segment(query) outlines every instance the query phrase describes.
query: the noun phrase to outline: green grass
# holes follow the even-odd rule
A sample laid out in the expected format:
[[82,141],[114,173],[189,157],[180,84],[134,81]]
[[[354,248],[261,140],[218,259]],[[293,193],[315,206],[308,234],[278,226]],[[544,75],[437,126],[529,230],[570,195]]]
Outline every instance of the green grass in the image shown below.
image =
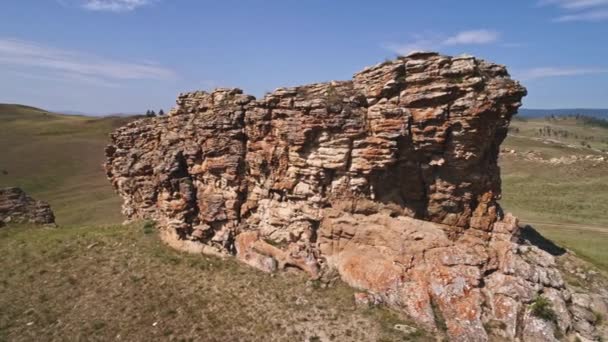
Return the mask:
[[[569,165],[555,165],[530,161],[509,155],[505,155],[500,157],[503,197],[500,203],[506,211],[510,211],[522,219],[523,223],[529,223],[547,237],[572,250],[585,259],[592,262],[604,270],[608,270],[608,224],[608,163],[597,163],[584,161]],[[548,121],[544,119],[531,119],[524,121],[514,121],[512,126],[519,129],[507,138],[502,147],[520,152],[537,151],[546,159],[575,155],[581,156],[600,154],[592,149],[580,147],[568,147],[569,139],[550,137],[557,142],[541,141],[535,133],[539,128],[549,124],[555,130],[568,130],[572,134],[594,136],[594,141],[608,140],[608,129],[600,127],[589,127],[573,119]]]
[[359,309],[354,306],[353,290],[340,282],[326,289],[307,286],[304,274],[286,272],[270,275],[240,264],[234,260],[179,253],[162,244],[156,234],[145,233],[143,223],[129,226],[105,226],[47,229],[20,226],[0,230],[0,249],[3,255],[0,259],[0,341],[67,340],[105,341],[118,339],[125,341],[173,340],[210,341],[265,340],[302,340],[312,336],[337,341],[421,341],[430,340],[421,329],[409,336],[393,328],[395,324],[411,324],[395,313],[380,307]]
[[531,313],[535,316],[540,318],[546,321],[553,322],[557,320],[556,314],[552,307],[551,302],[546,298],[541,296],[537,296],[534,300],[530,307]]
[[502,165],[503,198],[502,203],[504,207],[531,221],[545,221],[557,223],[579,223],[603,225],[608,227],[608,216],[605,215],[608,209],[608,163],[601,166],[594,166],[590,163],[583,162],[575,165],[551,165],[525,161],[512,161]]
[[606,246],[608,246],[608,231],[601,232],[584,230],[579,228],[566,225],[557,227],[540,224],[532,225],[547,238],[562,246],[565,246],[576,253],[581,258],[592,263],[599,268],[608,272],[608,252]]
[[104,148],[108,141],[109,132],[133,119],[119,117],[95,118],[52,114],[39,109],[25,106],[0,104],[0,145],[2,149],[0,156],[0,187],[18,186],[37,199],[45,200],[50,203],[60,225],[91,224],[104,224],[119,223],[122,219],[120,212],[120,200],[114,193],[105,175],[102,165],[104,161]]
[[[543,118],[520,120],[514,120],[511,125],[511,131],[514,135],[547,139],[557,140],[565,144],[574,146],[576,148],[582,148],[583,141],[594,149],[604,150],[608,150],[608,137],[606,133],[608,129],[605,124],[598,124],[594,125],[583,118],[577,119],[574,117],[558,117],[555,119]],[[538,129],[550,128],[552,132],[567,132],[567,137],[562,134],[540,135]]]

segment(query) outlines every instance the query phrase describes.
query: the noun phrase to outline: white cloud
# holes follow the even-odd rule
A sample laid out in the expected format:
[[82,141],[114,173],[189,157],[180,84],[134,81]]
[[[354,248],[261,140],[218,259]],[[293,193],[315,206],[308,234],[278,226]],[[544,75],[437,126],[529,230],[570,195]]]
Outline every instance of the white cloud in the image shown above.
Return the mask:
[[162,80],[174,79],[177,75],[171,70],[152,63],[136,63],[111,60],[88,54],[45,46],[37,43],[20,40],[0,38],[0,65],[15,66],[25,68],[30,72],[34,70],[60,75],[62,79],[70,79],[80,83],[115,84],[110,81],[151,79]]
[[71,84],[75,83],[91,85],[101,87],[107,87],[114,88],[122,86],[117,83],[98,78],[82,75],[73,74],[57,72],[51,72],[47,74],[22,71],[8,70],[9,73],[17,77],[22,78],[38,80],[45,81],[69,83]]
[[566,22],[579,21],[594,22],[606,20],[608,19],[608,9],[603,10],[589,11],[580,13],[565,15],[558,17],[553,20],[556,22]]
[[552,5],[560,8],[567,13],[553,19],[554,22],[572,22],[576,21],[595,22],[608,20],[608,0],[542,0],[538,2],[538,6],[545,6]]
[[487,44],[496,42],[499,38],[499,33],[495,31],[482,29],[480,30],[476,30],[464,31],[460,32],[453,36],[446,39],[442,44],[447,45],[460,45],[483,44]]
[[407,43],[399,44],[394,43],[384,44],[385,48],[401,55],[406,55],[415,51],[423,51],[438,50],[446,46],[465,45],[481,45],[494,43],[498,41],[500,37],[500,33],[496,31],[484,29],[480,29],[476,30],[469,30],[459,32],[451,36],[431,35],[415,35],[413,40]]
[[540,6],[555,5],[560,7],[564,9],[572,10],[585,9],[595,7],[599,7],[608,5],[608,0],[541,0],[539,3]]
[[150,4],[151,0],[86,0],[82,7],[90,10],[99,11],[111,11],[116,12],[131,11],[137,8]]
[[577,76],[599,74],[608,73],[608,68],[590,67],[538,67],[530,69],[519,71],[514,72],[515,77],[522,80],[530,80],[550,77],[554,77]]
[[124,12],[128,12],[144,6],[148,5],[161,0],[57,0],[62,6],[79,7],[92,11]]

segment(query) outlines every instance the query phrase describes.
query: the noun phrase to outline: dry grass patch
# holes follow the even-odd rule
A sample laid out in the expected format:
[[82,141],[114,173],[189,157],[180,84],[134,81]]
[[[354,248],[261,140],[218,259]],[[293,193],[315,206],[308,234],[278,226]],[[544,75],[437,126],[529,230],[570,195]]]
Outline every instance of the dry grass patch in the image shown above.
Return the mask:
[[353,290],[340,283],[325,289],[306,286],[306,278],[300,273],[281,273],[273,275],[262,273],[234,261],[176,252],[161,244],[155,234],[146,234],[141,224],[127,227],[116,227],[40,229],[25,227],[13,227],[0,230],[0,248],[3,252],[0,268],[0,341],[56,341],[71,340],[104,341],[108,340],[141,341],[159,340],[194,341],[273,341],[315,339],[342,341],[384,341],[423,340],[427,338],[422,330],[408,336],[392,327],[397,323],[411,324],[398,315],[383,308],[357,309],[353,302]]

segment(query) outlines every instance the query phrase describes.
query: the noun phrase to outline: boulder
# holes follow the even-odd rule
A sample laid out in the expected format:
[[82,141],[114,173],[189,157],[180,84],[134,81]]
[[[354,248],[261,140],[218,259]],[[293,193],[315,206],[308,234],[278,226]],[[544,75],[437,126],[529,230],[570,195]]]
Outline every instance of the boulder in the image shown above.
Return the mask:
[[10,187],[6,188],[0,188],[0,226],[7,223],[28,223],[44,225],[54,225],[55,221],[54,215],[48,203],[34,199],[27,195],[22,189],[15,187]]

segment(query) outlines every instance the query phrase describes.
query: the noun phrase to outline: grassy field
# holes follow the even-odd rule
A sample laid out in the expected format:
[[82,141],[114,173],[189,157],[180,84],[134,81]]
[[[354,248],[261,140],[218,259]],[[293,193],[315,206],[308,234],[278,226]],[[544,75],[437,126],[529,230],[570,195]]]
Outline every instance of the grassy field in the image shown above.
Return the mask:
[[302,273],[281,273],[270,275],[240,264],[231,259],[223,260],[211,257],[179,253],[162,244],[153,230],[144,230],[140,225],[48,229],[17,227],[0,229],[0,341],[154,341],[161,340],[184,341],[305,341],[333,340],[341,341],[431,341],[422,331],[406,334],[394,328],[396,324],[410,324],[394,313],[381,307],[362,309],[354,306],[352,289],[340,283],[324,288],[307,281]]
[[104,159],[104,148],[107,143],[109,132],[133,119],[119,117],[97,118],[51,114],[42,110],[25,106],[0,104],[0,145],[2,149],[0,156],[0,187],[18,186],[37,199],[45,200],[51,204],[60,225],[89,224],[109,224],[121,222],[120,201],[106,179],[102,166]]
[[[523,223],[528,223],[552,240],[574,251],[580,256],[592,262],[604,270],[608,270],[608,180],[608,162],[599,163],[588,161],[580,161],[570,165],[543,163],[505,154],[499,159],[502,171],[503,197],[501,203],[506,210],[512,212],[522,219]],[[608,141],[608,128],[590,126],[574,119],[549,120],[542,119],[518,120],[512,121],[511,132],[502,147],[521,152],[535,151],[545,159],[572,156],[601,155],[602,141]],[[539,136],[539,128],[550,126],[553,131],[563,132],[568,131],[568,137],[558,136]],[[583,137],[592,142],[589,147],[577,144],[574,137]]]
[[527,138],[535,137],[545,140],[552,140],[560,142],[570,146],[578,151],[590,154],[595,154],[601,151],[608,152],[608,122],[599,120],[596,121],[591,118],[585,117],[567,116],[565,117],[550,117],[533,119],[517,118],[512,122],[512,128],[511,132],[513,136],[521,136]]

